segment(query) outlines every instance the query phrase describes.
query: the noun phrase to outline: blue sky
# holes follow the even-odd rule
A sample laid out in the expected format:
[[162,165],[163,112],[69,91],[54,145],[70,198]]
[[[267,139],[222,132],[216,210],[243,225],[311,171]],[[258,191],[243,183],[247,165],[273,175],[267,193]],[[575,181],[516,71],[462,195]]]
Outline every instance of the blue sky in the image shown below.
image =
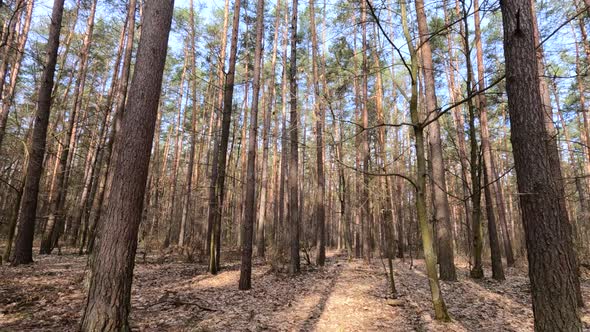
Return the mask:
[[[33,17],[33,24],[46,19],[50,17],[53,3],[53,0],[35,0],[35,5]],[[209,14],[212,10],[223,8],[225,4],[225,0],[193,0],[195,8],[204,8],[198,14],[207,22]],[[173,51],[179,51],[181,48],[179,40],[176,36],[172,35],[170,39],[170,46]],[[186,8],[190,5],[190,0],[175,0],[175,8]],[[104,6],[101,6],[101,3],[104,3],[104,0],[99,0],[98,7],[98,12],[97,16],[103,16],[111,14],[105,12]],[[68,9],[74,6],[76,0],[66,0],[65,4]],[[32,36],[32,38],[40,38],[45,39],[47,36]]]
[[[34,18],[39,19],[43,16],[50,17],[53,0],[36,0],[35,3]],[[218,8],[224,8],[224,0],[194,0],[195,7],[199,7],[200,4],[204,4],[207,9],[203,12],[200,12],[201,16],[208,16],[208,10]],[[175,0],[175,7],[189,7],[189,0]],[[66,0],[66,6],[70,7],[74,5],[74,0]],[[99,0],[99,6],[102,1]]]

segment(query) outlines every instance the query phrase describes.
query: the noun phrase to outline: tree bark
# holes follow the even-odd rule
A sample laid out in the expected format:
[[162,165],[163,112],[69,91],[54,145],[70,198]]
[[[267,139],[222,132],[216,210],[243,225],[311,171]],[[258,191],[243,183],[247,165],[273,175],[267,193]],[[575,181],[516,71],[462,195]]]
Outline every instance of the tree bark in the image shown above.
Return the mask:
[[242,224],[244,237],[242,237],[241,250],[242,254],[241,259],[239,286],[239,290],[247,290],[251,288],[252,256],[253,228],[256,218],[256,159],[258,128],[259,97],[260,93],[261,70],[263,58],[262,42],[264,34],[264,0],[258,0],[256,13],[256,33],[253,80],[253,93],[248,142],[246,180],[245,207],[244,220]]
[[[438,247],[438,261],[440,269],[440,279],[453,281],[457,280],[454,262],[453,236],[447,192],[444,163],[439,122],[436,120],[430,125],[429,142],[432,173],[431,183],[432,181],[433,200],[435,209],[434,214]],[[415,4],[421,45],[420,50],[422,56],[423,68],[422,72],[425,81],[426,105],[426,119],[430,119],[437,115],[437,103],[435,90],[434,67],[432,57],[432,53],[429,40],[430,38],[424,6],[424,0],[416,0]]]
[[511,127],[511,136],[523,222],[524,225],[536,331],[581,331],[582,327],[577,307],[577,291],[574,279],[577,278],[577,268],[570,257],[573,253],[570,227],[567,212],[564,205],[559,202],[563,199],[560,174],[556,174],[552,161],[556,145],[549,136],[545,124],[544,108],[542,99],[534,33],[535,25],[530,0],[501,1],[501,7],[504,26],[504,51],[506,62],[506,80]]
[[113,152],[115,148],[115,142],[118,138],[121,118],[122,118],[126,103],[128,86],[131,67],[135,32],[136,12],[136,0],[129,0],[127,18],[127,37],[123,61],[121,77],[119,79],[117,90],[118,95],[112,121],[112,127],[103,154],[103,158],[106,168],[99,183],[98,194],[93,208],[95,212],[93,220],[91,224],[91,228],[88,247],[91,252],[94,242],[96,229],[100,226],[99,224],[104,207],[103,204],[108,197],[113,180],[112,175],[111,166],[115,164],[117,156]]
[[196,52],[196,47],[195,43],[196,35],[195,29],[194,6],[193,0],[190,0],[189,6],[190,32],[190,53],[191,65],[191,80],[189,80],[192,104],[191,121],[191,139],[189,157],[186,178],[186,196],[182,206],[182,211],[180,228],[178,242],[178,247],[183,247],[185,242],[188,215],[188,211],[190,206],[192,193],[192,181],[194,168],[196,143],[197,139],[196,135],[197,117],[197,93]]
[[142,209],[156,119],[173,10],[174,0],[146,0],[143,27],[138,50],[134,74],[130,89],[129,101],[125,116],[121,122],[121,142],[117,146],[118,162],[113,165],[113,176],[121,181],[115,181],[108,199],[99,234],[99,240],[96,244],[95,258],[92,263],[92,272],[86,306],[81,325],[81,331],[131,331],[128,319],[130,306],[131,289],[138,232]]
[[[485,94],[480,94],[477,99],[479,103],[482,147],[483,153],[485,178],[486,176],[489,181],[484,181],[486,185],[485,192],[487,205],[492,207],[488,214],[497,212],[498,221],[502,230],[503,244],[508,267],[513,266],[515,261],[512,246],[512,242],[508,230],[505,212],[505,206],[503,196],[499,187],[498,175],[495,164],[496,164],[491,149],[490,135],[488,126],[487,107],[487,99]],[[476,57],[477,64],[478,82],[477,86],[480,91],[485,88],[485,66],[483,58],[483,50],[481,38],[480,9],[478,0],[474,0],[474,6],[475,10],[474,14]],[[489,202],[487,197],[489,195]]]
[[[314,96],[314,108],[316,115],[316,143],[317,147],[316,160],[317,175],[316,182],[315,212],[317,236],[317,249],[316,262],[318,266],[323,266],[325,262],[325,247],[326,243],[325,238],[325,185],[324,162],[323,134],[325,119],[325,112],[322,99],[320,87],[320,79],[318,69],[318,45],[316,29],[315,14],[315,5],[314,0],[310,0],[309,6],[310,8],[310,19],[312,58],[312,73]],[[322,81],[325,86],[325,84],[322,75]]]
[[233,105],[233,98],[236,60],[237,54],[237,43],[239,27],[239,20],[241,4],[240,0],[235,0],[234,6],[230,52],[229,66],[225,81],[223,103],[223,111],[221,125],[221,135],[213,153],[213,158],[210,189],[209,196],[208,228],[209,273],[216,274],[219,267],[219,254],[217,248],[220,244],[218,242],[217,234],[221,226],[221,221],[224,198],[224,190],[226,171],[227,152],[231,121],[231,116]]
[[290,37],[291,48],[289,69],[290,101],[290,152],[288,160],[288,180],[289,198],[288,205],[289,217],[290,249],[290,261],[289,270],[290,274],[298,274],[300,270],[299,237],[299,206],[298,181],[299,171],[298,150],[299,146],[298,137],[298,129],[299,121],[297,109],[297,38],[298,0],[292,0],[291,32]]
[[[487,113],[481,109],[485,107],[481,99],[479,105],[481,129],[482,133],[482,142],[481,147],[483,159],[479,155],[475,122],[476,114],[476,104],[471,98],[467,103],[469,108],[469,115],[471,151],[471,158],[473,195],[477,201],[474,205],[480,210],[479,204],[481,204],[481,175],[483,172],[484,184],[484,194],[486,201],[486,207],[489,242],[491,251],[492,271],[493,278],[497,280],[505,280],[503,269],[496,225],[495,212],[493,208],[493,201],[489,184],[492,176],[491,171],[491,152],[489,144],[489,136],[487,124]],[[462,1],[464,54],[466,59],[467,75],[466,87],[468,96],[473,95],[474,80],[475,82],[471,58],[471,49],[469,44],[470,32],[467,16],[468,15],[465,1]],[[474,217],[474,241],[475,245],[474,252],[476,254],[474,267],[472,271],[472,277],[476,278],[483,277],[483,271],[481,268],[481,259],[482,247],[481,243],[477,243],[479,229],[482,222]],[[480,218],[481,214],[477,217]]]
[[416,180],[413,184],[415,191],[415,204],[419,227],[423,245],[424,257],[435,315],[435,320],[450,321],[450,320],[442,294],[438,276],[436,269],[436,259],[434,249],[431,229],[427,219],[425,190],[426,192],[426,180],[427,174],[424,144],[424,126],[419,113],[418,104],[418,58],[416,49],[414,48],[408,25],[406,5],[404,1],[400,0],[401,13],[403,29],[405,38],[408,45],[411,57],[411,66],[410,71],[411,85],[410,114],[413,125],[417,163],[417,175]]
[[[62,231],[65,220],[65,202],[67,197],[69,166],[73,157],[76,140],[76,132],[78,116],[82,106],[82,96],[85,87],[88,56],[92,40],[97,0],[93,0],[87,22],[87,28],[84,36],[83,45],[79,57],[77,72],[76,85],[74,89],[73,100],[73,108],[69,115],[65,136],[66,140],[58,161],[58,165],[56,183],[56,194],[52,200],[46,228],[43,237],[40,248],[40,254],[50,254],[57,244]],[[75,223],[73,229],[77,233],[80,224]]]
[[51,95],[53,88],[55,70],[59,45],[59,41],[64,5],[64,0],[55,0],[53,5],[48,42],[46,48],[47,55],[38,93],[37,108],[35,116],[36,120],[33,129],[33,136],[30,148],[29,160],[25,177],[25,184],[19,216],[19,224],[14,253],[10,260],[13,265],[33,263],[32,252],[39,187],[43,166],[43,159],[45,154],[47,130],[52,100]]

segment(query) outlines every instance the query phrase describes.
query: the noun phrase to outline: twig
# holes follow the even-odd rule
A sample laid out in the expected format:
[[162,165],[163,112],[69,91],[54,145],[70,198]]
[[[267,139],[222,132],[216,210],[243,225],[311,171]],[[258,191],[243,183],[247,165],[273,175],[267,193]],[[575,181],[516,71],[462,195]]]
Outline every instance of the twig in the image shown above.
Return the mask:
[[197,307],[202,310],[207,311],[214,312],[219,311],[219,310],[206,307],[198,303],[194,302],[187,302],[176,299],[174,302],[175,305],[192,305]]

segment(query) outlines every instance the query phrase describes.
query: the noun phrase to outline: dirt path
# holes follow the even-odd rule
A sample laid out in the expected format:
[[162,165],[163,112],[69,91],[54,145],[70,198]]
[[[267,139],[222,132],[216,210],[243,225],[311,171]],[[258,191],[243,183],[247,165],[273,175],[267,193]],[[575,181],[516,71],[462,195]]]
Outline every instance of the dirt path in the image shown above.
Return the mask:
[[402,307],[398,305],[399,302],[387,298],[388,292],[384,271],[374,265],[368,266],[359,261],[348,262],[342,261],[342,270],[335,280],[333,288],[330,294],[324,301],[323,312],[312,330],[321,331],[414,331],[410,321]]

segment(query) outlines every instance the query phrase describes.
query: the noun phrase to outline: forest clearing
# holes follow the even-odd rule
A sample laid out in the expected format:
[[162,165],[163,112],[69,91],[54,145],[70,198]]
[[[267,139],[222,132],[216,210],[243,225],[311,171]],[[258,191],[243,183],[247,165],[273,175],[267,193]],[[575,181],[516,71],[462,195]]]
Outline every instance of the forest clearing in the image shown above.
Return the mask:
[[176,331],[589,331],[590,257],[590,0],[71,0],[0,0],[0,331],[81,331],[85,332]]
[[[207,265],[183,262],[178,255],[150,255],[138,258],[131,301],[132,309],[132,329],[142,331],[514,331],[533,331],[533,318],[530,306],[530,289],[525,266],[517,266],[506,270],[510,283],[501,283],[489,278],[477,281],[469,279],[467,266],[458,264],[458,282],[443,283],[442,288],[447,297],[453,323],[436,323],[428,304],[428,291],[422,260],[416,260],[412,269],[410,260],[396,262],[395,275],[399,293],[397,299],[392,298],[385,271],[379,260],[368,266],[360,260],[348,261],[344,255],[332,251],[327,254],[326,266],[320,268],[302,265],[302,275],[292,278],[285,273],[273,273],[270,266],[258,260],[254,261],[253,289],[246,292],[235,292],[239,276],[239,260],[229,259],[227,266],[216,276],[207,274]],[[0,273],[1,280],[10,280],[0,286],[0,293],[9,295],[0,300],[0,330],[39,331],[77,331],[84,301],[83,280],[86,259],[75,254],[67,254],[42,257],[35,266],[24,266],[14,270],[5,270]],[[589,272],[584,274],[583,289],[585,297],[590,296]],[[582,314],[585,329],[590,329],[590,311],[586,308]]]

